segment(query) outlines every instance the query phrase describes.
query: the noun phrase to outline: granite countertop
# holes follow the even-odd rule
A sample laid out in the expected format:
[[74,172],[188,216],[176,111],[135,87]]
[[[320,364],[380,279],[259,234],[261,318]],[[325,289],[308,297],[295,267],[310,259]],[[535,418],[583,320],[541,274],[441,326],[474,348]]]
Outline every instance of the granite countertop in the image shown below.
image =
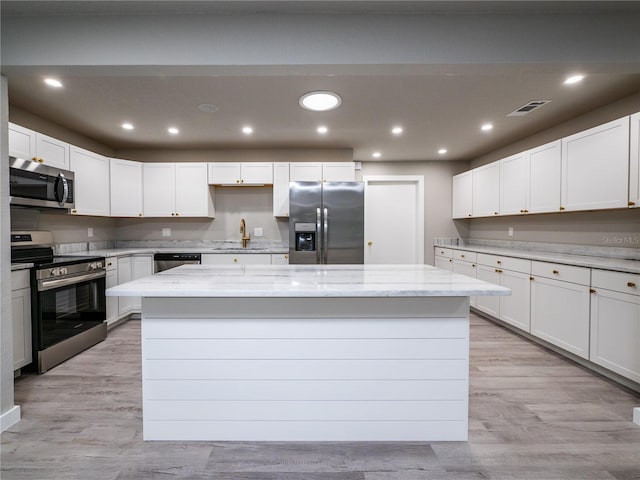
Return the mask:
[[11,271],[15,271],[27,269],[34,267],[34,263],[12,263],[11,266]]
[[640,260],[632,260],[585,255],[576,255],[564,253],[558,253],[496,247],[491,247],[467,245],[455,246],[457,245],[435,245],[439,248],[447,248],[451,249],[511,257],[562,264],[630,273],[640,274]]
[[510,295],[510,289],[499,286],[427,265],[254,265],[240,266],[185,265],[107,289],[107,296],[180,297],[391,297],[487,296]]
[[127,247],[123,248],[114,248],[87,250],[67,253],[65,255],[82,256],[91,256],[112,257],[141,254],[170,253],[190,253],[213,254],[284,254],[288,253],[288,248],[282,247],[267,247],[263,248],[257,247],[253,248],[249,247],[244,249],[240,247],[236,248],[230,247],[223,247],[219,248],[213,247]]

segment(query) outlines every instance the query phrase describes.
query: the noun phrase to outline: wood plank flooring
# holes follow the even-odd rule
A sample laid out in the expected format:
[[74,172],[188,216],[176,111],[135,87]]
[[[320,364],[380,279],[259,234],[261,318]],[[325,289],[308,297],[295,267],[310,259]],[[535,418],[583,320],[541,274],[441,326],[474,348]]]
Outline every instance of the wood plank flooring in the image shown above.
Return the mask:
[[359,443],[143,442],[141,412],[140,323],[133,320],[109,332],[109,339],[42,375],[25,375],[16,381],[16,404],[21,406],[23,420],[1,435],[1,480],[105,479],[110,480],[136,479],[299,480],[625,480],[640,479],[640,426],[631,423],[633,406],[640,406],[640,396],[597,375],[478,316],[471,315],[470,440],[466,442],[412,443]]

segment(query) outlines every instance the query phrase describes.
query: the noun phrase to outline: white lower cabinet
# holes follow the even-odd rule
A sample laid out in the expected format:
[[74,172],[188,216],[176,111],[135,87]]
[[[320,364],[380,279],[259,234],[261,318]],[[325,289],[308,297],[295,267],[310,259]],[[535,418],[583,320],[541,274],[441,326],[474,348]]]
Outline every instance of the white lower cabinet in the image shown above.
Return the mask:
[[202,254],[201,259],[202,264],[225,265],[267,265],[272,263],[271,254],[224,254]]
[[[107,296],[106,299],[106,321],[108,326],[118,320],[119,316],[119,297]],[[106,258],[106,278],[105,283],[107,289],[118,285],[118,277],[117,260],[110,258]]]
[[13,341],[13,369],[17,370],[31,363],[32,361],[32,342],[31,319],[31,301],[30,274],[29,270],[19,270],[11,273],[11,281],[12,287],[11,294]]
[[[454,259],[452,263],[453,267],[453,272],[468,276],[473,278],[477,278],[477,267],[475,263],[462,260]],[[470,307],[476,307],[477,297],[475,296],[470,296]]]
[[453,250],[449,248],[436,247],[434,253],[434,265],[438,268],[453,271]]
[[[496,296],[479,296],[477,298],[475,308],[496,318],[499,318],[500,314],[500,297]],[[500,275],[497,269],[491,266],[483,265],[478,265],[477,270],[477,279],[498,285],[500,284]]]
[[586,285],[582,285],[544,277],[535,276],[531,284],[531,333],[536,336],[585,359],[589,359],[590,288]]
[[499,310],[499,319],[516,327],[528,332],[530,331],[530,307],[531,297],[530,288],[531,278],[529,273],[518,272],[507,270],[503,270],[500,274],[500,285],[511,289],[511,295],[498,297],[500,305]]
[[[132,264],[130,256],[117,257],[117,270],[118,284],[122,284],[132,280]],[[118,297],[118,317],[121,318],[133,312],[133,297]]]
[[[153,274],[153,255],[135,255],[131,257],[131,280],[136,280]],[[137,313],[141,313],[141,297],[132,297],[132,312]]]
[[287,254],[271,254],[271,264],[276,265],[285,265],[289,264],[289,255]]
[[640,276],[616,272],[593,270],[591,305],[591,329],[590,360],[595,363],[634,381],[640,383],[640,284],[638,280]]

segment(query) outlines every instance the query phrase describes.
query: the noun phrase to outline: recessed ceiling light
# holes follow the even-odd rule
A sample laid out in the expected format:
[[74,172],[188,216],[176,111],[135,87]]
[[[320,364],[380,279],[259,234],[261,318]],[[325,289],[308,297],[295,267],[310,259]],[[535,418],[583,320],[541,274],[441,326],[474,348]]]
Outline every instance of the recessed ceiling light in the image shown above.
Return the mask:
[[52,87],[59,88],[60,88],[64,85],[58,80],[53,78],[45,78],[44,81],[46,84]]
[[133,130],[134,128],[134,126],[130,123],[124,123],[120,126],[124,129],[127,130]]
[[326,134],[328,132],[328,128],[325,126],[320,126],[317,128],[317,132],[320,134]]
[[206,104],[201,104],[196,108],[201,111],[207,113],[213,113],[217,111],[218,111],[218,107],[212,104],[208,104],[204,103]]
[[250,126],[245,126],[242,128],[242,132],[246,135],[249,135],[253,133],[253,128]]
[[381,156],[381,152],[375,151],[377,152],[373,152],[372,155],[373,158],[380,158]]
[[487,132],[493,129],[493,124],[489,123],[486,123],[481,126],[481,130]]
[[304,109],[312,111],[328,111],[336,109],[341,105],[342,101],[341,97],[335,93],[327,91],[316,91],[307,93],[300,97],[299,104]]
[[565,85],[569,85],[578,83],[582,81],[585,77],[584,75],[578,74],[577,75],[573,75],[567,78],[564,82]]
[[179,133],[179,132],[178,128],[174,127],[169,127],[167,130],[170,134],[175,135]]
[[443,155],[447,153],[448,152],[446,148],[441,148],[438,150],[438,154]]
[[391,132],[395,135],[399,135],[403,133],[403,128],[399,126],[396,126],[392,128]]

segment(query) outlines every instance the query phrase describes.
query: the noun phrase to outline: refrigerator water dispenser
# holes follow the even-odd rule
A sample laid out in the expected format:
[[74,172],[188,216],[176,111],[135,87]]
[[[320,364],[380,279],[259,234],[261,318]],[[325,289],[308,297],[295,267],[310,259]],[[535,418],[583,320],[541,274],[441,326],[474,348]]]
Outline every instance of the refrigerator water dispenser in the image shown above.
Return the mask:
[[295,250],[305,252],[314,252],[316,249],[316,226],[312,223],[295,223]]

